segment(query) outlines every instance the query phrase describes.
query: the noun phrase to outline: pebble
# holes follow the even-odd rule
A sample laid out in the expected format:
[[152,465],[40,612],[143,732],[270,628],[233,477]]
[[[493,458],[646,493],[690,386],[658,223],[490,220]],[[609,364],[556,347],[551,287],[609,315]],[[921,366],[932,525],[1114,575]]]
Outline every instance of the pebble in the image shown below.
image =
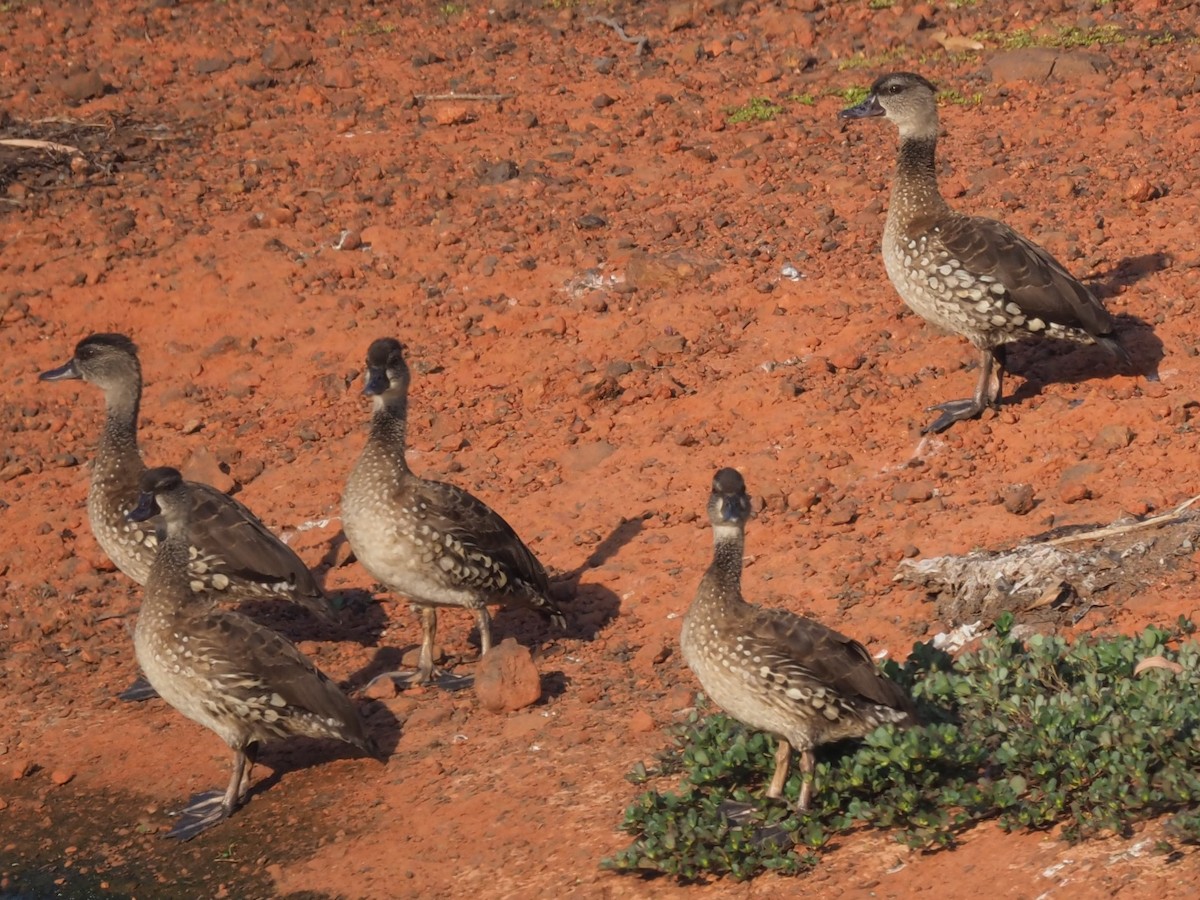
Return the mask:
[[98,71],[92,70],[87,70],[66,77],[59,82],[59,88],[68,99],[82,101],[102,97],[107,87]]
[[1032,485],[1024,483],[1009,485],[1004,491],[1003,502],[1004,508],[1011,514],[1022,516],[1032,511],[1035,505],[1035,493]]
[[510,712],[524,708],[537,702],[542,694],[540,676],[529,650],[512,638],[506,638],[482,658],[476,670],[474,689],[481,706],[493,712]]

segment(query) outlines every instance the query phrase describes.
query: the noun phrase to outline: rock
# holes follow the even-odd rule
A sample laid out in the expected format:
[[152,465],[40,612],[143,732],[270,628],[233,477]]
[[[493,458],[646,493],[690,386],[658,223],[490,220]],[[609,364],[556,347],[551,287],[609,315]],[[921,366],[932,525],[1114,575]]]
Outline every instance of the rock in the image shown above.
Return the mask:
[[355,87],[356,83],[355,69],[350,63],[328,68],[324,73],[321,82],[323,87],[338,89],[349,89]]
[[513,638],[507,638],[483,657],[476,670],[474,689],[479,702],[484,708],[496,713],[515,711],[531,705],[541,697],[540,676],[528,649],[522,646]]
[[644,710],[636,710],[630,717],[628,721],[628,726],[630,731],[636,733],[647,733],[655,730],[656,724],[652,716]]
[[893,499],[898,502],[911,503],[918,503],[926,501],[932,498],[934,491],[932,483],[925,480],[911,483],[899,483],[894,486],[892,493]]
[[200,75],[214,74],[225,71],[231,67],[235,61],[233,56],[225,51],[213,56],[200,59],[195,62],[193,66],[194,73]]
[[828,520],[830,524],[837,525],[844,525],[853,523],[857,517],[857,505],[852,501],[841,501],[843,502],[833,504],[830,509],[828,515]]
[[691,27],[695,24],[695,16],[691,0],[676,0],[667,7],[665,23],[668,31],[672,32]]
[[313,61],[312,52],[305,46],[297,42],[282,40],[275,40],[265,48],[262,55],[262,63],[267,69],[275,71],[283,71],[309,64]]
[[36,768],[36,764],[31,760],[27,759],[17,759],[11,766],[11,774],[13,780],[20,780],[28,776],[34,772]]
[[1005,489],[1003,504],[1007,511],[1015,515],[1025,515],[1035,507],[1035,492],[1031,485],[1023,483],[1011,485]]
[[1099,450],[1110,451],[1123,449],[1131,444],[1134,437],[1133,432],[1125,425],[1110,424],[1103,427],[1093,441],[1093,447]]
[[671,646],[664,640],[660,638],[650,640],[635,653],[630,662],[631,669],[637,674],[643,676],[651,674],[656,666],[660,665],[671,656]]
[[75,773],[68,769],[55,769],[50,776],[51,780],[55,785],[62,786],[70,782],[75,777]]
[[988,68],[992,81],[1001,84],[1024,80],[1041,82],[1049,78],[1054,68],[1060,52],[1052,48],[1036,47],[1026,47],[999,52],[989,61]]
[[605,441],[598,441],[593,443],[577,445],[565,451],[560,458],[560,462],[564,469],[577,473],[589,471],[597,466],[615,452],[616,447]]
[[389,677],[377,677],[370,682],[362,692],[362,695],[370,699],[383,700],[395,698],[399,692],[398,686],[393,678]]
[[60,81],[58,87],[68,99],[79,101],[97,98],[104,95],[106,86],[100,74],[94,70],[85,70],[85,71],[70,75]]
[[228,493],[235,485],[234,479],[223,469],[215,456],[206,448],[201,447],[194,450],[181,467],[181,472],[187,480],[205,483],[224,493]]

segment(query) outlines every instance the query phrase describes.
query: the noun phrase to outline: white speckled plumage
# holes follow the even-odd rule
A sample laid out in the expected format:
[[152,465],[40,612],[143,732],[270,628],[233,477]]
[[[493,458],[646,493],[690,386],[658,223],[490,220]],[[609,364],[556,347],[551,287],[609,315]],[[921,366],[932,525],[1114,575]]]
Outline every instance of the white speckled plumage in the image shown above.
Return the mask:
[[537,609],[561,627],[564,617],[551,593],[544,568],[507,522],[483,502],[454,485],[421,478],[409,469],[406,459],[407,406],[410,374],[399,341],[383,339],[374,342],[368,350],[365,391],[375,397],[370,437],[347,482],[342,504],[344,532],[357,558],[373,577],[409,599],[422,616],[423,638],[420,663],[413,681],[427,681],[433,677],[432,653],[437,608],[458,607],[476,612],[483,654],[491,648],[489,604]]
[[[714,537],[715,555],[685,616],[681,636],[683,658],[714,703],[747,726],[778,736],[777,766],[766,796],[780,798],[785,784],[791,747],[801,752],[801,770],[810,777],[816,765],[812,750],[822,744],[866,735],[883,724],[907,725],[913,721],[912,704],[902,689],[881,674],[861,644],[813,620],[784,610],[759,608],[744,601],[740,590],[745,526],[751,506],[740,473],[727,467],[716,474],[708,506]],[[807,809],[813,786],[806,778],[798,800],[798,809]]]

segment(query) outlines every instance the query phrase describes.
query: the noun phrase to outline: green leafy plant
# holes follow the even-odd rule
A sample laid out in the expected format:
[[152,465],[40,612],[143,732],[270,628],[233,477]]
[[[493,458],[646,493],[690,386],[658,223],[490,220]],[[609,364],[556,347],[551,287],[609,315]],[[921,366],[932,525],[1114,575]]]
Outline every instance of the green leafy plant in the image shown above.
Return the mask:
[[756,121],[770,121],[783,110],[782,106],[774,103],[767,98],[753,97],[740,107],[731,107],[726,110],[730,123],[738,123]]
[[[1064,839],[1077,840],[1108,831],[1123,834],[1138,820],[1175,812],[1169,828],[1180,840],[1200,841],[1200,645],[1189,639],[1196,627],[1182,618],[1173,629],[1150,628],[1135,637],[1085,638],[1073,643],[1037,634],[1023,641],[1012,635],[1012,616],[1004,615],[980,646],[956,659],[928,644],[917,644],[905,664],[886,663],[887,674],[910,690],[925,724],[903,731],[881,728],[857,744],[836,745],[819,750],[813,806],[806,815],[761,797],[773,765],[774,739],[748,731],[726,715],[694,716],[677,731],[675,743],[651,766],[637,769],[640,784],[682,773],[682,785],[675,791],[648,790],[626,810],[623,826],[634,842],[602,865],[618,871],[668,874],[686,882],[723,874],[744,880],[768,869],[793,875],[817,865],[820,851],[833,836],[864,828],[885,828],[910,847],[932,850],[953,846],[960,832],[982,821],[995,821],[1003,830],[1059,828]],[[1138,661],[1156,656],[1183,668],[1156,667],[1133,676]],[[800,790],[800,776],[794,773],[785,790],[792,804]]]
[[852,105],[856,105],[864,101],[869,94],[869,88],[862,86],[852,86],[837,90],[831,92],[836,96],[840,97],[846,103]]
[[1037,34],[1033,29],[1016,29],[1004,32],[985,31],[975,34],[976,39],[1011,49],[1035,46],[1067,48],[1089,46],[1101,46],[1123,43],[1128,37],[1128,33],[1118,25],[1106,24],[1087,28],[1082,28],[1073,26],[1060,28],[1054,34]]

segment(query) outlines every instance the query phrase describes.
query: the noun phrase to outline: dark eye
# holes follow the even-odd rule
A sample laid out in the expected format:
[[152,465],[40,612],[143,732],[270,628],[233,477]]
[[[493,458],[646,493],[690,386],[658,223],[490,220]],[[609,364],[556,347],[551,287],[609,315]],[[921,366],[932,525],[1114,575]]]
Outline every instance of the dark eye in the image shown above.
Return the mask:
[[902,90],[902,86],[898,84],[893,84],[888,86],[887,91],[888,94],[893,95],[899,94]]

